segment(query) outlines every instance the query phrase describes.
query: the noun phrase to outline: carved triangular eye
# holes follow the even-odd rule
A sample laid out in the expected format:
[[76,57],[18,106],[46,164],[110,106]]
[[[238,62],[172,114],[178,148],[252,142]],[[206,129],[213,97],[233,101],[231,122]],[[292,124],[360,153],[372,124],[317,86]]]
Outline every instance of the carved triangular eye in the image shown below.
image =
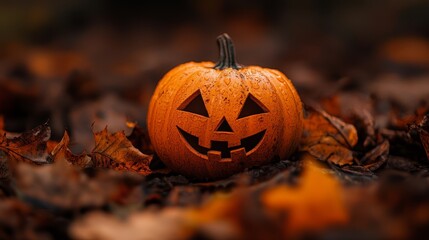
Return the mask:
[[258,114],[269,112],[267,108],[258,100],[252,95],[249,93],[245,101],[238,117],[238,119],[253,115]]
[[189,112],[203,116],[208,117],[209,117],[209,115],[204,103],[201,93],[198,89],[195,93],[194,93],[179,106],[178,110],[186,111]]

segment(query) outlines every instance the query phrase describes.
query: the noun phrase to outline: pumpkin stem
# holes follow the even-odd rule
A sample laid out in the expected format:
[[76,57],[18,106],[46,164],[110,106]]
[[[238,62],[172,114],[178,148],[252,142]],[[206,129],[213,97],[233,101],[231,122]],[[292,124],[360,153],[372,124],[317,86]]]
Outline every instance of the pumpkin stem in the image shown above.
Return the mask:
[[222,70],[226,68],[240,69],[242,66],[236,62],[234,45],[231,38],[230,38],[228,34],[225,33],[217,37],[217,42],[219,49],[219,60],[214,67],[214,69]]

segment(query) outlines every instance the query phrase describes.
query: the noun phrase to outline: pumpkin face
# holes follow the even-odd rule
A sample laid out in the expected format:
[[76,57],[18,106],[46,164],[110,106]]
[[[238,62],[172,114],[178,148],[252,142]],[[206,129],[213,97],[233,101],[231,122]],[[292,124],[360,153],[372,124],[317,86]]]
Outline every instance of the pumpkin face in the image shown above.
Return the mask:
[[301,102],[290,81],[280,72],[255,66],[243,67],[236,64],[233,54],[232,42],[226,34],[221,35],[218,39],[221,50],[221,61],[216,65],[210,62],[183,64],[173,69],[160,81],[150,102],[148,117],[148,124],[149,134],[155,150],[165,164],[172,169],[187,176],[203,179],[213,179],[225,177],[241,171],[248,167],[259,165],[269,162],[276,156],[285,157],[291,154],[298,144],[302,127],[302,109]]

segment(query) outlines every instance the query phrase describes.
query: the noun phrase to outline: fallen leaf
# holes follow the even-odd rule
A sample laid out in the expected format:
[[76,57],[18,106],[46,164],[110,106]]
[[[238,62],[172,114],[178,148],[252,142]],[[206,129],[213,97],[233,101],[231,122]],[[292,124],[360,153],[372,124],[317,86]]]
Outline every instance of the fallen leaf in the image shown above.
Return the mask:
[[361,164],[366,168],[371,171],[374,171],[381,167],[387,160],[388,158],[389,150],[390,146],[389,141],[385,140],[383,142],[365,154],[360,161]]
[[348,223],[349,217],[344,199],[342,187],[338,181],[328,174],[314,162],[306,161],[303,174],[298,185],[293,187],[285,185],[278,186],[268,190],[262,194],[262,203],[268,211],[269,211],[275,216],[281,218],[285,217],[284,222],[284,229],[286,236],[291,236],[309,231],[316,231]]
[[317,159],[323,161],[328,161],[340,165],[351,164],[353,161],[353,153],[351,149],[357,144],[358,139],[356,130],[353,125],[345,123],[338,118],[332,116],[322,110],[316,110],[313,108],[307,108],[304,120],[304,127],[303,136],[300,143],[300,151],[308,152]]
[[49,163],[47,159],[48,155],[46,150],[47,146],[47,141],[49,140],[51,132],[48,122],[29,131],[24,133],[17,137],[11,139],[7,138],[5,132],[0,138],[0,150],[4,152],[7,158],[13,162],[23,162],[37,164],[42,164]]
[[100,132],[94,134],[95,138],[95,146],[90,155],[94,167],[109,168],[117,170],[127,170],[137,172],[144,175],[147,175],[151,173],[149,167],[152,157],[151,155],[146,155],[142,153],[132,145],[130,141],[126,137],[124,131],[117,132],[112,134],[108,133],[107,127]]
[[94,134],[96,145],[89,155],[84,153],[79,155],[74,155],[68,147],[70,140],[68,133],[65,132],[62,139],[59,144],[55,147],[51,153],[52,160],[55,162],[60,161],[64,159],[74,165],[86,168],[108,168],[121,171],[132,171],[143,175],[147,175],[153,172],[149,169],[149,165],[152,159],[152,155],[146,155],[142,153],[132,145],[132,144],[126,137],[124,132],[122,131],[111,134],[108,132],[107,127],[105,129]]
[[343,146],[338,144],[336,140],[328,136],[329,137],[322,137],[319,142],[315,144],[307,146],[305,149],[308,153],[315,157],[319,160],[326,161],[342,166],[342,165],[351,164],[353,160],[353,152],[349,149]]

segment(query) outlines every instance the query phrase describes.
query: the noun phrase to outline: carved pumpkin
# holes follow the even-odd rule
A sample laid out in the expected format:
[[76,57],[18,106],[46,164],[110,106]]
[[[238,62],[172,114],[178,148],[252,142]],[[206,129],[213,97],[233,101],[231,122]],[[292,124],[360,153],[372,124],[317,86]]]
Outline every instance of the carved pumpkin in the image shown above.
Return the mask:
[[236,63],[233,42],[226,33],[217,38],[220,51],[220,59],[218,63],[206,62],[197,63],[193,62],[183,64],[176,67],[166,74],[158,84],[150,103],[147,122],[150,137],[155,150],[163,162],[170,168],[187,176],[202,179],[215,179],[225,177],[241,171],[249,167],[267,163],[277,156],[281,158],[289,156],[294,150],[299,142],[302,130],[302,105],[299,97],[291,82],[280,71],[254,66],[242,66]]

